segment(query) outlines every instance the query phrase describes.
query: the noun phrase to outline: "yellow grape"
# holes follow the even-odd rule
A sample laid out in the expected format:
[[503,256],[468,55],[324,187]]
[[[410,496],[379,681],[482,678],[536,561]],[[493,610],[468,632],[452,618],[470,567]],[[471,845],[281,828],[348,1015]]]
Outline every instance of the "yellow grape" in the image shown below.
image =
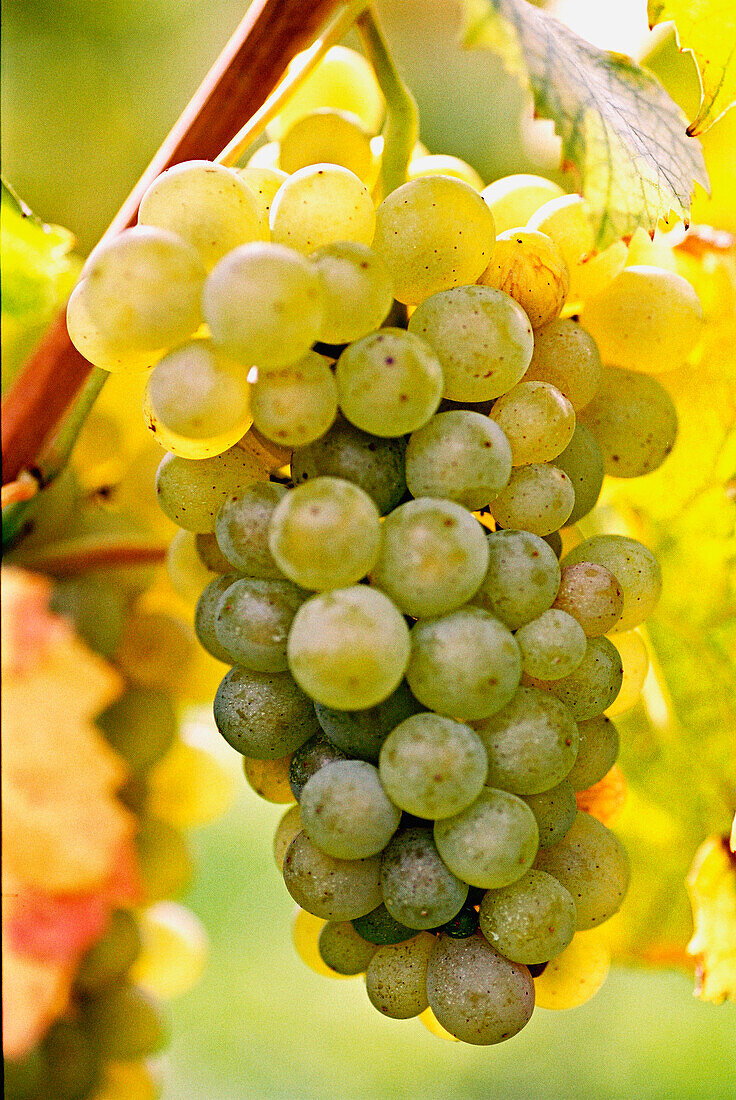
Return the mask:
[[203,589],[214,576],[204,563],[197,550],[196,534],[180,528],[174,535],[167,549],[166,556],[166,565],[169,578],[178,595],[189,603],[196,603]]
[[273,840],[273,853],[277,868],[281,872],[283,868],[284,859],[287,851],[292,841],[303,829],[301,818],[300,808],[298,804],[294,804],[284,813],[276,829]]
[[105,1061],[101,1071],[101,1079],[88,1100],[158,1100],[161,1094],[161,1085],[158,1078],[145,1062]]
[[[381,123],[384,112],[384,100],[371,66],[362,55],[351,49],[341,46],[331,47],[323,59],[289,98],[288,102],[276,118],[269,123],[266,134],[273,140],[280,140],[299,118],[322,106],[350,112],[356,115],[370,132],[376,133]],[[300,53],[293,60],[289,69],[298,67],[303,61]]]
[[607,716],[613,718],[631,709],[638,700],[649,669],[649,657],[647,647],[643,637],[637,630],[613,634],[609,639],[619,652],[623,667],[623,679],[621,688],[614,702],[604,711]]
[[129,972],[130,979],[147,993],[160,1000],[168,1000],[189,991],[200,979],[206,964],[208,952],[208,940],[204,926],[191,910],[174,902],[163,901],[139,913],[139,927],[141,935],[141,949]]
[[422,155],[415,155],[409,164],[406,179],[410,180],[425,176],[445,175],[457,178],[467,183],[480,193],[484,186],[482,179],[475,169],[469,164],[457,157],[445,154],[426,154]]
[[549,1009],[568,1009],[584,1004],[598,991],[605,981],[610,963],[610,952],[605,939],[605,933],[598,928],[576,933],[570,945],[559,955],[550,961],[541,975],[535,979],[536,1006]]
[[196,639],[191,626],[174,616],[161,612],[134,612],[127,619],[123,635],[115,656],[116,662],[133,683],[178,694],[196,653]]
[[306,254],[335,241],[347,240],[371,245],[376,225],[376,215],[369,190],[356,174],[338,165],[322,163],[310,165],[297,171],[286,180],[273,200],[269,217],[273,242]]
[[327,966],[322,959],[318,947],[319,934],[327,921],[297,907],[292,924],[292,938],[297,953],[303,962],[317,974],[335,979],[349,979],[353,975],[343,975]]
[[546,234],[526,229],[511,229],[497,236],[489,264],[477,281],[481,284],[494,287],[513,297],[527,314],[534,330],[553,320],[559,315],[568,293],[570,280],[566,263],[558,247]]
[[235,794],[235,782],[233,777],[212,754],[201,748],[178,739],[149,775],[149,808],[156,817],[179,829],[190,828],[208,823],[223,815],[231,805]]
[[375,184],[380,164],[371,147],[371,136],[357,116],[348,112],[327,108],[321,108],[299,118],[282,138],[279,163],[282,170],[290,174],[309,165],[329,163],[342,166],[355,174],[370,188]]
[[277,167],[258,166],[249,164],[246,168],[236,169],[237,174],[258,196],[265,207],[266,215],[269,214],[272,201],[281,184],[288,178],[287,173]]
[[70,339],[79,352],[92,364],[111,373],[121,372],[125,373],[142,371],[152,366],[158,355],[147,351],[137,351],[122,341],[118,341],[102,332],[99,326],[90,315],[87,300],[86,280],[82,279],[73,290],[68,302],[66,320]]
[[453,1042],[458,1042],[459,1040],[442,1026],[436,1018],[430,1006],[419,1014],[417,1018],[425,1027],[429,1031],[434,1035],[443,1039]]
[[265,800],[274,803],[293,803],[296,799],[289,783],[289,768],[293,754],[289,754],[280,758],[269,760],[256,759],[247,756],[243,756],[243,768],[246,780],[253,791]]
[[564,192],[557,184],[543,177],[527,174],[515,174],[495,181],[487,186],[482,192],[482,196],[493,214],[497,232],[501,233],[513,228],[526,225],[530,217],[544,204],[552,200],[563,196]]
[[246,168],[259,168],[278,169],[280,156],[280,143],[277,141],[269,141],[257,148],[247,162]]

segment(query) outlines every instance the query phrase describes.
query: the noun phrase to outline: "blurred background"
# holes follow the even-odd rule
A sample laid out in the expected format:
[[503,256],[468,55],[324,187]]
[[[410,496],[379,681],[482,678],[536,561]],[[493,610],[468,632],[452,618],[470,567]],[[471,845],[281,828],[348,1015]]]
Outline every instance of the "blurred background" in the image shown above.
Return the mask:
[[[271,836],[283,809],[260,802],[242,782],[238,802],[225,818],[194,835],[198,874],[184,901],[203,919],[211,939],[211,961],[200,986],[173,1003],[173,1043],[166,1057],[165,1100],[247,1100],[270,1097],[286,1100],[363,1100],[420,1096],[432,1100],[569,1100],[734,1100],[736,1005],[714,1007],[694,1000],[692,975],[665,969],[615,967],[602,991],[586,1006],[561,1014],[541,1010],[516,1040],[497,1048],[477,1049],[439,1041],[414,1020],[402,1023],[381,1018],[369,1005],[359,979],[335,983],[316,976],[298,960],[290,941],[291,904],[271,856]],[[84,254],[93,246],[248,6],[235,0],[5,0],[3,7],[3,173],[40,218],[72,229]],[[462,55],[454,42],[459,5],[451,0],[385,0],[379,5],[399,62],[421,105],[422,139],[432,151],[452,152],[471,161],[487,181],[510,172],[537,171],[554,176],[556,148],[548,124],[533,124],[528,99],[492,56]],[[644,0],[620,0],[611,14],[601,12],[602,5],[569,1],[560,5],[583,32],[610,48],[635,52],[646,33]],[[197,736],[214,745],[218,740],[205,711],[197,719]],[[237,774],[240,759],[220,742],[218,746]]]

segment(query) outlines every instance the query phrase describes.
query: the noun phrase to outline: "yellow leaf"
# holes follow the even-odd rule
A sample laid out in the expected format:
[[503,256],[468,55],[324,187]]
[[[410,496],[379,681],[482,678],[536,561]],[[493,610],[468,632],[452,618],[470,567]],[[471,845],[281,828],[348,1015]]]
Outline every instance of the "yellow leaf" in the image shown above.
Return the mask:
[[710,837],[698,849],[687,879],[687,884],[693,910],[694,934],[688,946],[688,952],[697,959],[699,977],[698,995],[704,1000],[719,1003],[727,999],[736,1000],[736,863],[726,838]]

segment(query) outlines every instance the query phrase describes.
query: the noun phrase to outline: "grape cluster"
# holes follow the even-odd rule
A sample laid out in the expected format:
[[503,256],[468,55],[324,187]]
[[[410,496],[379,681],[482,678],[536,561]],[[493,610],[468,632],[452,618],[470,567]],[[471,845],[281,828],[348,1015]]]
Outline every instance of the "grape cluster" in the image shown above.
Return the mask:
[[[519,1032],[537,1004],[567,1008],[593,994],[605,975],[607,953],[593,932],[619,909],[628,886],[628,858],[614,834],[575,799],[610,774],[619,747],[611,718],[626,683],[625,709],[635,701],[647,670],[636,628],[655,607],[662,583],[657,561],[640,541],[615,533],[582,539],[574,525],[594,509],[605,474],[632,478],[657,469],[673,445],[677,425],[671,400],[651,372],[683,360],[699,337],[701,310],[689,283],[668,271],[626,265],[627,249],[621,241],[597,255],[584,201],[537,177],[512,176],[481,191],[473,169],[452,157],[415,156],[405,185],[382,197],[376,99],[360,58],[345,50],[331,53],[273,127],[272,138],[241,170],[193,161],[164,172],[142,200],[139,224],[93,253],[69,307],[69,331],[83,354],[110,370],[155,362],[146,387],[145,416],[167,453],[156,476],[159,505],[181,528],[170,549],[170,575],[180,592],[198,596],[194,625],[203,648],[230,666],[214,699],[215,724],[241,755],[250,786],[271,802],[291,803],[276,831],[275,851],[288,890],[299,906],[294,939],[310,965],[337,976],[364,973],[369,1000],[382,1014],[401,1019],[420,1015],[431,1029],[473,1044],[494,1044]],[[270,477],[261,455],[240,440],[251,422],[272,460]]]

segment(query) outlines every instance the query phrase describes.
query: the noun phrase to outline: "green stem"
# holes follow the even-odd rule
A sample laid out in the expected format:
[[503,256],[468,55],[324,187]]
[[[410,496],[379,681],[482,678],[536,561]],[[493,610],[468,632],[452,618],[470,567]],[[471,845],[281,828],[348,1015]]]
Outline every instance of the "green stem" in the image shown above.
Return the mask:
[[379,84],[386,100],[386,118],[383,130],[384,143],[381,176],[385,196],[406,182],[407,169],[414,147],[418,139],[419,119],[416,101],[401,77],[390,53],[386,39],[373,11],[369,8],[358,17],[356,23],[366,55],[373,67]]

